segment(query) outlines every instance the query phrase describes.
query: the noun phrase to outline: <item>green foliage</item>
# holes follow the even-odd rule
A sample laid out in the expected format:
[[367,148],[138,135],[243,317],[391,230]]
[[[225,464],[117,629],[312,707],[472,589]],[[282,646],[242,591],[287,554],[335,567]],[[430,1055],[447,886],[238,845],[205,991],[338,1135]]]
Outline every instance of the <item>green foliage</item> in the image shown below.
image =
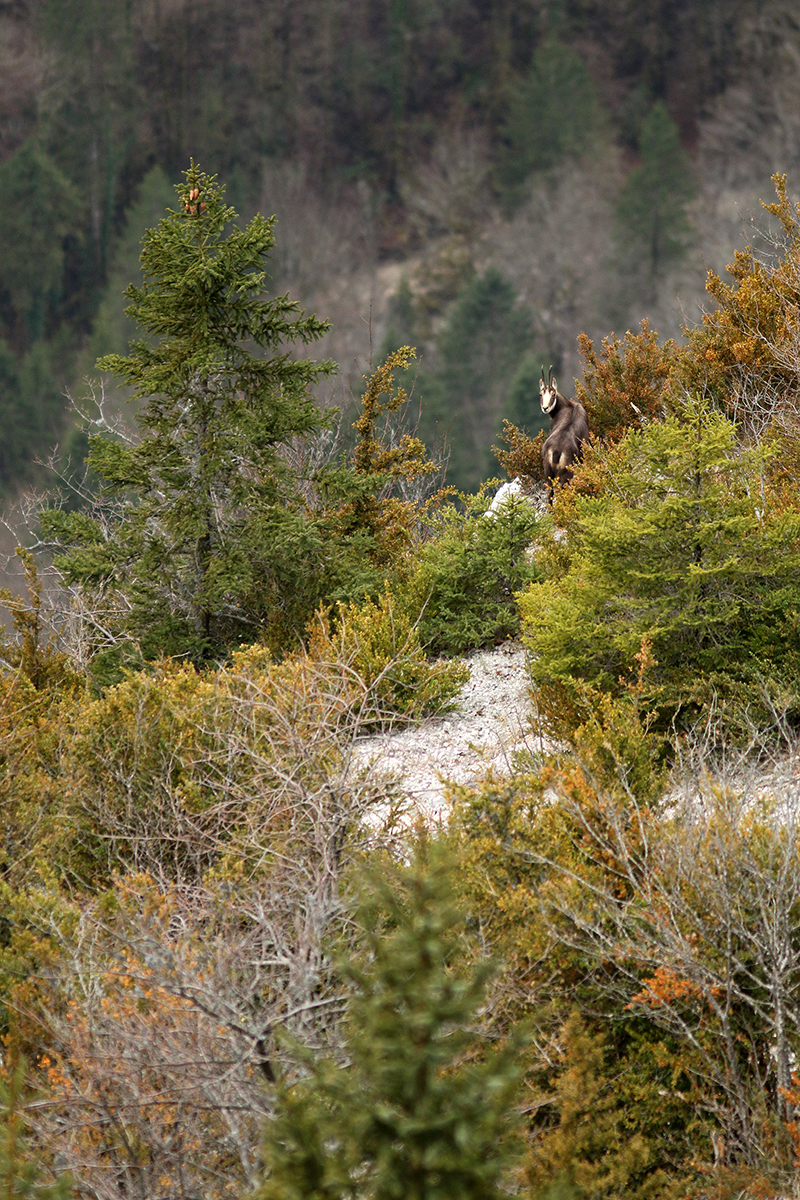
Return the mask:
[[434,516],[427,540],[416,551],[416,567],[403,591],[412,598],[415,611],[420,611],[420,638],[430,653],[456,655],[519,635],[519,616],[515,595],[539,575],[527,552],[536,535],[538,520],[527,499],[514,497],[494,515],[487,516],[486,484],[477,497],[460,496],[461,506],[447,505]]
[[504,144],[498,162],[498,180],[509,198],[515,197],[528,175],[534,171],[546,171],[568,158],[580,155],[596,135],[600,124],[600,115],[596,92],[582,59],[573,49],[557,41],[548,41],[536,49],[526,76],[509,86],[507,113],[500,129]]
[[531,1050],[521,1059],[526,1081],[525,1110],[531,1115],[524,1173],[532,1196],[655,1196],[672,1194],[676,1175],[682,1182],[691,1177],[691,1160],[697,1146],[692,1133],[694,1095],[679,1071],[670,1074],[670,1053],[657,1026],[624,1006],[631,988],[611,953],[598,965],[588,952],[592,934],[605,920],[593,898],[608,888],[622,910],[632,895],[619,887],[620,874],[607,833],[618,817],[633,835],[640,831],[643,845],[632,837],[628,855],[637,863],[656,827],[643,806],[631,820],[631,799],[615,768],[606,773],[602,760],[608,750],[596,744],[598,772],[566,754],[510,779],[489,779],[477,788],[457,788],[451,833],[458,862],[458,886],[475,920],[505,966],[495,986],[492,1020],[497,1037],[523,1017],[532,1029]]
[[[332,177],[368,183],[380,251],[391,254],[409,247],[410,229],[398,197],[447,116],[484,127],[494,145],[504,138],[501,169],[514,178],[596,139],[591,78],[629,139],[639,130],[624,114],[643,112],[650,99],[668,86],[685,97],[688,121],[727,78],[741,16],[719,23],[720,1],[690,8],[687,19],[700,35],[686,37],[683,23],[638,1],[633,8],[604,7],[600,22],[592,9],[506,7],[500,10],[469,0],[429,5],[405,1],[370,15],[365,0],[323,8],[298,0],[295,21],[281,21],[270,5],[160,9],[136,0],[44,0],[9,8],[6,41],[15,48],[3,105],[5,168],[23,180],[4,200],[3,252],[23,264],[13,288],[32,289],[46,302],[48,326],[67,325],[70,343],[82,348],[93,324],[96,336],[120,331],[107,285],[116,268],[115,242],[129,239],[131,201],[155,164],[170,176],[198,149],[220,171],[242,211],[254,211],[261,201],[264,159],[307,163],[309,186],[327,198]],[[11,345],[19,352],[29,336],[7,298],[2,317],[18,326]],[[41,285],[60,256],[67,269],[46,298]],[[42,223],[55,218],[55,238],[37,246]],[[30,269],[32,246],[43,254],[45,273]],[[418,341],[418,334],[398,328],[395,346]],[[50,431],[36,434],[35,453],[45,456]],[[76,375],[59,365],[56,394]],[[23,476],[26,452],[11,466],[12,482]],[[26,176],[15,156],[39,160]],[[34,176],[60,185],[36,190]],[[62,413],[55,439],[65,445]],[[66,242],[59,232],[70,211]],[[34,326],[42,309],[30,309]]]
[[463,918],[450,900],[450,876],[437,853],[428,865],[420,854],[409,869],[392,868],[372,877],[361,912],[368,950],[361,961],[351,959],[344,967],[353,987],[346,1025],[346,1065],[306,1058],[302,1077],[279,1090],[275,1116],[267,1125],[264,1143],[265,1180],[256,1194],[259,1200],[337,1200],[364,1190],[379,1200],[401,1197],[417,1200],[497,1198],[503,1195],[503,1171],[515,1148],[513,1102],[517,1078],[515,1046],[499,1051],[483,1048],[473,1029],[485,996],[486,963],[478,963],[467,973],[454,962],[463,944]]
[[619,1080],[614,1078],[615,1070],[607,1065],[603,1037],[588,1031],[576,1009],[561,1031],[561,1068],[556,1079],[551,1101],[558,1115],[558,1122],[552,1129],[541,1129],[531,1147],[524,1173],[535,1195],[549,1195],[548,1188],[563,1188],[584,1200],[627,1200],[671,1194],[670,1179],[664,1171],[656,1167],[658,1151],[641,1132],[630,1127],[637,1124],[621,1102]]
[[42,476],[42,471],[37,469],[36,457],[45,458],[55,442],[62,427],[66,406],[59,378],[63,377],[71,357],[65,332],[58,335],[34,341],[21,356],[15,355],[8,342],[0,337],[0,418],[4,432],[3,442],[0,448],[0,496],[11,496],[21,482],[28,482]]
[[16,889],[39,879],[52,855],[51,842],[64,798],[61,758],[64,741],[69,737],[84,688],[66,654],[59,650],[43,618],[42,584],[30,552],[18,547],[17,554],[24,568],[27,596],[12,594],[8,588],[0,588],[0,601],[9,612],[14,632],[0,635],[0,747],[0,825],[4,831],[0,856],[0,877]]
[[395,601],[387,583],[379,599],[339,605],[336,611],[333,632],[324,620],[313,628],[309,649],[311,656],[347,663],[372,692],[370,722],[389,723],[399,716],[413,720],[448,711],[469,677],[469,668],[459,663],[429,663],[422,645],[420,623],[413,623],[403,606]]
[[506,400],[509,383],[530,343],[530,314],[523,308],[516,306],[514,289],[495,268],[490,268],[483,275],[475,277],[461,293],[438,340],[438,365],[423,390],[427,423],[438,420],[445,431],[449,449],[448,482],[463,490],[475,488],[488,473],[491,438]]
[[671,266],[680,260],[686,250],[689,228],[685,208],[694,191],[689,159],[681,145],[678,131],[663,102],[656,102],[642,125],[639,138],[640,163],[630,173],[618,201],[619,239],[624,269],[641,271],[641,281],[651,296],[657,283]]
[[177,190],[181,204],[145,236],[142,257],[144,285],[128,287],[129,314],[154,341],[133,343],[129,357],[107,356],[97,366],[117,374],[145,402],[137,417],[144,439],[133,448],[101,436],[91,439],[89,461],[110,496],[128,497],[110,532],[99,529],[87,537],[84,517],[44,513],[43,527],[64,546],[58,564],[67,582],[93,588],[98,578],[125,591],[131,603],[130,630],[139,637],[147,658],[164,652],[187,654],[197,660],[220,653],[263,621],[271,624],[276,638],[292,638],[309,612],[306,589],[312,586],[319,538],[303,514],[294,477],[279,449],[291,439],[318,431],[325,422],[308,389],[334,365],[290,356],[285,346],[319,339],[328,326],[312,317],[306,318],[288,297],[263,298],[264,261],[274,243],[272,223],[257,215],[246,228],[224,233],[236,214],[223,203],[223,188],[193,165]]
[[24,465],[37,441],[38,432],[34,410],[22,401],[17,360],[6,341],[0,338],[0,418],[6,432],[0,450],[0,485],[5,493],[15,481],[25,474]]
[[0,293],[5,292],[12,311],[5,321],[9,330],[24,345],[41,338],[48,329],[48,322],[58,308],[64,284],[65,240],[74,231],[80,211],[80,199],[77,190],[35,139],[31,139],[0,165],[0,206],[3,212],[3,235],[0,241]]
[[800,513],[779,494],[767,489],[765,477],[772,452],[766,447],[738,449],[735,426],[700,400],[690,400],[662,423],[631,432],[615,447],[594,455],[584,469],[588,495],[573,495],[561,505],[568,532],[565,574],[534,585],[520,599],[527,645],[533,650],[532,675],[541,686],[572,694],[578,679],[615,694],[645,642],[653,652],[645,677],[645,696],[664,721],[691,724],[701,714],[742,737],[774,719],[773,704],[782,712],[797,712],[799,669],[794,633],[800,599],[796,586]]
[[353,425],[356,437],[352,451],[336,464],[318,471],[313,480],[324,508],[319,527],[336,551],[329,559],[325,599],[353,601],[378,590],[385,576],[404,572],[404,561],[414,540],[420,516],[420,504],[402,496],[402,488],[418,484],[437,470],[420,439],[412,434],[399,432],[409,399],[404,387],[394,384],[397,373],[407,370],[415,355],[414,348],[404,346],[388,354],[385,359],[364,381],[360,415]]
[[49,1182],[45,1181],[43,1169],[34,1152],[28,1145],[29,1137],[26,1132],[24,1115],[20,1110],[21,1093],[23,1089],[24,1065],[20,1061],[13,1070],[8,1073],[8,1081],[0,1079],[0,1192],[5,1200],[67,1200],[72,1192],[68,1176],[62,1175]]

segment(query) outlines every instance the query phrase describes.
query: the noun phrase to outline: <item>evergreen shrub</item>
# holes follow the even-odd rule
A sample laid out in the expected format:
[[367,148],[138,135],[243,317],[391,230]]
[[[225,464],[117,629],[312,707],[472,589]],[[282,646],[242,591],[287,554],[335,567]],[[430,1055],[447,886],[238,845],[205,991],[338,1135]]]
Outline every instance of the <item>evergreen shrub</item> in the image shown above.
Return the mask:
[[792,718],[800,712],[800,656],[797,635],[800,607],[800,513],[789,494],[770,484],[767,471],[775,450],[767,446],[740,448],[735,425],[700,399],[690,399],[664,421],[627,434],[615,447],[596,447],[579,472],[580,486],[559,502],[559,517],[566,529],[566,546],[555,556],[560,570],[520,595],[525,640],[532,653],[532,673],[544,705],[569,724],[570,706],[576,723],[583,723],[585,684],[617,696],[645,645],[649,660],[643,678],[643,699],[658,714],[660,726],[686,727],[702,716],[710,725],[745,738],[774,722],[776,710]]
[[421,642],[420,622],[414,623],[404,605],[397,602],[386,583],[383,593],[375,600],[339,605],[332,623],[323,616],[312,630],[308,653],[313,659],[337,661],[342,664],[343,670],[355,673],[370,692],[369,711],[364,714],[370,721],[393,722],[399,717],[414,720],[446,711],[450,707],[469,678],[469,668],[459,663],[429,662]]
[[341,1063],[296,1049],[299,1070],[279,1085],[274,1115],[266,1125],[263,1151],[264,1179],[255,1200],[341,1200],[358,1195],[416,1200],[498,1200],[507,1193],[507,1171],[521,1147],[515,1103],[520,1038],[510,1039],[499,1049],[490,1048],[475,1029],[484,1007],[489,966],[484,957],[465,968],[461,963],[467,944],[464,918],[452,901],[452,866],[437,852],[428,863],[420,851],[409,869],[385,868],[371,878],[359,914],[366,942],[364,957],[349,956],[342,970],[352,989],[343,1028],[345,1052]]
[[519,634],[520,624],[515,594],[537,578],[539,574],[528,552],[540,521],[531,505],[525,498],[513,497],[495,514],[487,516],[489,480],[477,496],[461,495],[461,507],[449,503],[437,513],[430,538],[417,550],[417,566],[406,588],[420,612],[420,639],[430,653],[452,655],[495,644]]

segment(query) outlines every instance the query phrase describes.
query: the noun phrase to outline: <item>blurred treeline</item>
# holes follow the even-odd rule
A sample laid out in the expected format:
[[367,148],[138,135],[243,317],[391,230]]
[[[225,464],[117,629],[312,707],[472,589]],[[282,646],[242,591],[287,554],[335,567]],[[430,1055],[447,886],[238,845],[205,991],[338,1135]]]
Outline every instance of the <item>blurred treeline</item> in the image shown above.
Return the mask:
[[326,351],[357,377],[369,353],[365,322],[371,310],[377,350],[412,340],[424,351],[418,394],[452,442],[452,481],[471,487],[490,469],[489,447],[503,416],[530,422],[530,389],[543,359],[570,374],[576,370],[575,337],[582,327],[594,335],[652,310],[667,333],[676,332],[675,289],[692,302],[701,285],[689,250],[701,237],[717,268],[739,218],[771,170],[791,167],[795,138],[791,49],[798,34],[791,6],[778,3],[500,0],[314,0],[22,0],[0,6],[0,411],[0,489],[7,497],[35,475],[34,461],[68,433],[65,387],[77,388],[99,353],[122,350],[128,335],[119,294],[135,273],[139,237],[173,199],[171,187],[192,156],[224,180],[239,212],[277,212],[280,219],[273,283],[334,322]]

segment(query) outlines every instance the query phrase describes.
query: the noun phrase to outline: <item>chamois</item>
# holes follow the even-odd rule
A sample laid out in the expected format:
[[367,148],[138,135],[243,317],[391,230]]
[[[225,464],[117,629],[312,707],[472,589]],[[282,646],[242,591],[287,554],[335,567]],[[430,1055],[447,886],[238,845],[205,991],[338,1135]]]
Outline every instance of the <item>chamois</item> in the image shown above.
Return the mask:
[[545,480],[548,491],[548,501],[552,505],[554,493],[554,481],[564,484],[570,480],[573,474],[572,467],[576,460],[580,460],[582,443],[589,437],[589,426],[586,411],[578,401],[564,397],[557,389],[557,383],[550,366],[547,382],[542,368],[540,384],[540,399],[542,411],[551,417],[551,431],[543,446],[542,453]]

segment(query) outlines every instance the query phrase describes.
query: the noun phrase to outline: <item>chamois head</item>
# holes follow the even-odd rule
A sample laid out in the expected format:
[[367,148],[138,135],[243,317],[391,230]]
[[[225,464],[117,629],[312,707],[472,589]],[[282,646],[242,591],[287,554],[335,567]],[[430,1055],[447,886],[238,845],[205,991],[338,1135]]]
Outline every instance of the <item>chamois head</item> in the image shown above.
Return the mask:
[[547,381],[545,380],[544,369],[542,365],[540,384],[539,383],[541,408],[544,414],[552,414],[558,401],[557,381],[553,375],[552,364],[549,368]]

